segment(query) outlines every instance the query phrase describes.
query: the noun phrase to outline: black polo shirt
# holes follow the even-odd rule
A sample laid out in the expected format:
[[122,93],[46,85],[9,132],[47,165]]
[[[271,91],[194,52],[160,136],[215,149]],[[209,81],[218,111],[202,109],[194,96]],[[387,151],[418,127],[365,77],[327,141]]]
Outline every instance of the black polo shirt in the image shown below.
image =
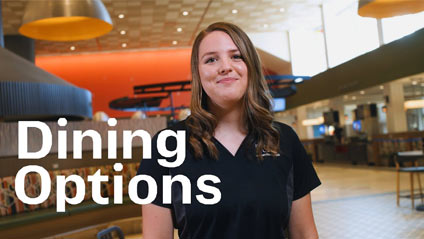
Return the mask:
[[[158,164],[157,159],[162,157],[158,154],[156,146],[157,134],[152,140],[152,159],[142,160],[137,174],[151,175],[158,184],[158,193],[156,199],[151,203],[170,209],[173,216],[174,227],[178,230],[179,238],[184,239],[279,239],[284,238],[284,231],[288,224],[292,202],[304,196],[321,183],[298,137],[291,127],[281,123],[275,122],[280,132],[280,155],[274,158],[265,154],[263,162],[256,158],[255,144],[249,144],[249,135],[245,138],[234,157],[216,138],[212,138],[219,153],[219,160],[210,159],[206,156],[200,160],[195,159],[190,152],[188,140],[186,140],[186,158],[183,164],[176,168],[166,168]],[[163,204],[162,197],[162,179],[164,175],[186,175],[191,183],[191,204],[183,204],[181,199],[182,191],[180,183],[172,183],[172,204]],[[221,200],[216,205],[203,205],[196,199],[196,195],[201,194],[210,199],[212,194],[201,192],[197,186],[197,179],[206,174],[216,175],[222,182],[215,184],[211,182],[207,183],[221,191]],[[139,182],[138,187],[138,194],[140,198],[146,198],[148,189],[146,182]],[[185,120],[169,128],[173,130],[186,130]],[[167,140],[167,146],[169,150],[175,149],[176,140]],[[187,139],[190,132],[186,132]],[[172,161],[176,159],[168,159]]]

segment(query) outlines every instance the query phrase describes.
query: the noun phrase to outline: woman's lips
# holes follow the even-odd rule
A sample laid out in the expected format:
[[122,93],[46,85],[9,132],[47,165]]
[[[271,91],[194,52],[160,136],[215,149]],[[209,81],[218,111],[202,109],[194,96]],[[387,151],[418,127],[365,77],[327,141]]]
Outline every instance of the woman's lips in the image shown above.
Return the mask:
[[228,78],[223,78],[217,81],[217,83],[229,83],[233,82],[237,80],[237,78],[227,77]]

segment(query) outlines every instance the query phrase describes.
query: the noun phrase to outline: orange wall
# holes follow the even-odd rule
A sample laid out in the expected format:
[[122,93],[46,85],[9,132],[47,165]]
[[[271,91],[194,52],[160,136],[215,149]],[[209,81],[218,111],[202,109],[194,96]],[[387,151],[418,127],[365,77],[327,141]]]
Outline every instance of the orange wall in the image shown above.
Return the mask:
[[[111,117],[128,117],[134,113],[114,110],[109,108],[109,102],[115,99],[127,96],[133,96],[133,86],[139,85],[187,80],[191,79],[190,72],[190,59],[191,49],[185,49],[160,50],[150,51],[101,53],[74,55],[50,56],[41,56],[36,58],[36,65],[53,74],[81,88],[87,89],[92,92],[93,108],[93,114],[98,111],[104,111]],[[188,106],[190,95],[187,91],[180,93],[174,93],[174,104],[178,106],[182,104]],[[165,101],[160,105],[163,107],[169,106],[169,101]]]

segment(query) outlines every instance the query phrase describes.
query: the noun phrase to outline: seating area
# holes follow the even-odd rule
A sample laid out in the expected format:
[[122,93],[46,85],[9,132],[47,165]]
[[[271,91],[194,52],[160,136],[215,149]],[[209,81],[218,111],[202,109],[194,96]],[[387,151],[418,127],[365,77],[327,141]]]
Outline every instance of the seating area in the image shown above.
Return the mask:
[[[93,167],[70,169],[49,171],[52,186],[56,184],[56,175],[62,175],[66,176],[71,175],[77,175],[85,179],[86,187],[85,200],[87,201],[91,200],[91,186],[87,180],[86,181],[88,175],[93,175],[96,171],[100,169],[102,175],[111,175],[109,182],[102,182],[101,187],[101,195],[104,197],[112,197],[114,193],[113,186],[113,175],[123,175],[123,192],[126,196],[128,193],[128,183],[130,179],[136,175],[138,164],[136,163],[131,163],[129,164],[124,164],[123,170],[120,172],[114,172],[112,165],[106,165],[98,167]],[[8,216],[55,207],[56,203],[56,195],[54,190],[52,190],[48,199],[43,203],[39,205],[29,205],[25,204],[18,199],[14,188],[15,176],[0,178],[0,202],[3,206],[0,208],[1,216]],[[25,187],[27,195],[30,197],[36,197],[41,190],[41,178],[39,174],[34,173],[27,176],[26,180],[27,186]],[[76,193],[76,184],[67,183],[65,191],[68,197],[74,197]],[[4,220],[9,222],[10,220]]]
[[[83,146],[82,159],[74,160],[71,152],[66,160],[59,160],[57,154],[57,141],[53,141],[50,153],[46,157],[36,160],[26,160],[18,159],[17,135],[18,131],[17,123],[12,123],[0,122],[0,132],[9,132],[5,134],[0,134],[0,142],[14,142],[8,145],[0,144],[0,233],[2,238],[14,239],[29,238],[35,235],[40,238],[75,230],[120,219],[141,216],[140,206],[133,203],[128,196],[128,183],[136,174],[142,154],[142,141],[138,139],[134,140],[131,159],[123,159],[122,141],[117,143],[117,158],[112,160],[107,157],[108,150],[106,140],[102,145],[102,159],[93,159],[92,144],[87,141]],[[22,203],[18,198],[15,191],[15,178],[18,171],[28,164],[41,166],[48,171],[51,184],[50,196],[41,204],[35,206]],[[65,212],[56,212],[56,181],[58,175],[68,176],[72,174],[83,179],[85,183],[85,192],[84,201],[76,206],[67,204]],[[121,134],[123,130],[130,130],[145,129],[152,135],[165,126],[166,122],[164,118],[157,118],[153,119],[120,119],[115,130]],[[92,185],[87,179],[88,175],[92,175],[99,170],[110,179],[106,182],[101,182],[100,189],[102,197],[109,197],[109,205],[96,204],[92,199]],[[103,138],[107,139],[107,131],[106,122],[82,121],[68,121],[69,131],[76,129],[84,130],[93,129],[100,133]],[[25,179],[25,189],[27,196],[32,197],[38,196],[41,190],[41,176],[36,173],[28,173]],[[123,203],[115,205],[113,201],[114,191],[114,175],[122,176]],[[36,130],[28,132],[29,150],[35,150],[41,146],[39,135]],[[76,184],[68,182],[65,186],[64,191],[67,197],[72,197],[76,195]],[[54,122],[45,122],[53,133],[53,138],[57,138],[58,124]],[[121,171],[115,171],[112,166],[117,162],[122,163],[123,167]],[[73,149],[69,145],[67,149]],[[52,227],[52,223],[58,226]]]
[[[424,161],[424,156],[423,151],[406,151],[402,152],[399,152],[394,155],[394,159],[396,167],[396,195],[397,205],[399,206],[400,197],[406,197],[411,199],[411,205],[414,210],[415,206],[415,199],[418,195],[421,199],[421,203],[424,203],[423,196],[422,186],[421,182],[420,173],[424,173],[424,166],[419,166],[420,161]],[[408,195],[400,195],[400,173],[409,173],[410,185],[410,190]],[[416,176],[418,185],[419,195],[415,194],[414,180],[414,176]]]

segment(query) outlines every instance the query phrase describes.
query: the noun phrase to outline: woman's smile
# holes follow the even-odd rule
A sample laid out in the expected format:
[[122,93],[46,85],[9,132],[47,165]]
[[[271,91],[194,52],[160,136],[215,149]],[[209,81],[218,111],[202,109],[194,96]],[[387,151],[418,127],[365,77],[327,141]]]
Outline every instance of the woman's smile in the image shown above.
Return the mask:
[[220,79],[216,82],[219,84],[227,84],[232,83],[238,80],[237,78],[231,77],[227,77],[225,78]]

